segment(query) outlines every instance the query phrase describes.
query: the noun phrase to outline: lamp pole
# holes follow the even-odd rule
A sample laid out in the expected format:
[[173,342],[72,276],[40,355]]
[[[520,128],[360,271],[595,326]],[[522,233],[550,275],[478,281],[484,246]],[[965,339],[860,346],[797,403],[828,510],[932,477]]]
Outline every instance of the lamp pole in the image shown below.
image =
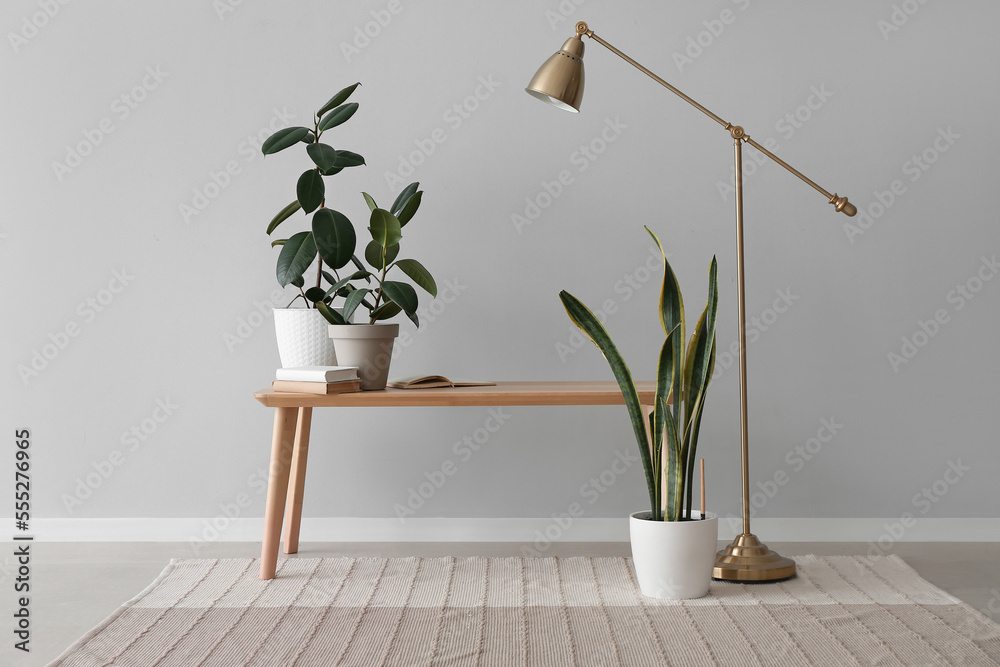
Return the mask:
[[567,40],[563,47],[541,67],[526,90],[531,94],[568,111],[578,111],[583,91],[583,36],[587,36],[611,51],[715,121],[729,132],[734,142],[737,251],[737,276],[739,339],[739,378],[741,421],[743,532],[725,549],[718,552],[713,573],[714,578],[735,581],[775,581],[795,576],[795,562],[772,551],[750,532],[750,510],[746,332],[742,159],[742,145],[747,143],[825,196],[838,212],[854,217],[858,209],[845,198],[827,191],[756,142],[739,126],[726,121],[595,34],[584,21],[576,25],[576,36]]

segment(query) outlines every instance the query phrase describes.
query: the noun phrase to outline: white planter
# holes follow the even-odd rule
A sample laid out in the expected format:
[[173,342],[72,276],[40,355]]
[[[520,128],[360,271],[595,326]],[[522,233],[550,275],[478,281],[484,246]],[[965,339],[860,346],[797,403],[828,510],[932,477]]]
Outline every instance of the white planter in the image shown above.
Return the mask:
[[700,520],[669,522],[649,520],[650,511],[633,513],[630,517],[630,534],[634,565],[639,586],[642,594],[648,597],[668,599],[690,599],[702,597],[707,594],[712,576],[716,555],[718,535],[718,516],[708,512],[705,519],[700,521],[701,513],[692,510],[692,515]]
[[328,335],[333,342],[340,365],[358,367],[362,390],[378,390],[385,389],[390,365],[394,340],[398,336],[399,324],[356,324],[354,325],[328,325]]
[[273,312],[279,356],[283,368],[314,365],[329,366],[338,365],[334,346],[327,332],[328,322],[317,310],[310,308],[295,308],[279,309],[275,308]]

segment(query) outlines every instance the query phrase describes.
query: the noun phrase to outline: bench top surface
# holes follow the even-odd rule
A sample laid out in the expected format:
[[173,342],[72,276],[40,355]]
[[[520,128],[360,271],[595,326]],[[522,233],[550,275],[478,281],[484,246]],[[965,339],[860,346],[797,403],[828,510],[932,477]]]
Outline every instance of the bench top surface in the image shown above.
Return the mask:
[[[325,395],[276,392],[269,388],[254,392],[253,397],[267,407],[380,407],[403,406],[417,407],[426,406],[490,406],[623,405],[624,401],[616,381],[517,381],[513,382],[499,382],[495,385],[471,387],[416,389],[392,389]],[[636,382],[641,404],[652,405],[655,392],[655,381]]]

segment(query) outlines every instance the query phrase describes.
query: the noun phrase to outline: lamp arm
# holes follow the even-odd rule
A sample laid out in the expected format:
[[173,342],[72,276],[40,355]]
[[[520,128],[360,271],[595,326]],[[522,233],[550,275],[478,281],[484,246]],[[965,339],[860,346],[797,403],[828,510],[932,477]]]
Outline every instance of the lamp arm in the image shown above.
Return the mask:
[[847,197],[840,197],[836,193],[832,194],[794,168],[752,139],[745,132],[742,127],[734,125],[726,121],[618,49],[595,34],[584,21],[576,24],[577,37],[585,35],[597,42],[690,104],[729,131],[734,139],[740,139],[756,149],[825,196],[838,212],[842,212],[850,217],[855,215],[857,211],[856,207],[848,201]]

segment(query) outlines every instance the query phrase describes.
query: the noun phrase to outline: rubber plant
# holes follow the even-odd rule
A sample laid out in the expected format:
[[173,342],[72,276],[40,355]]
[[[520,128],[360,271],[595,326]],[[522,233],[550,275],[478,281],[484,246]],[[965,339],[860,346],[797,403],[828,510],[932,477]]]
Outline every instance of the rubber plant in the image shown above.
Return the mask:
[[649,494],[652,520],[678,521],[691,519],[694,471],[698,441],[706,394],[714,368],[716,343],[715,328],[718,302],[717,285],[717,264],[714,256],[710,265],[707,303],[685,348],[685,316],[682,295],[675,275],[667,260],[658,237],[646,227],[663,257],[664,275],[659,304],[659,317],[665,336],[658,360],[655,396],[652,414],[647,415],[642,407],[631,371],[605,328],[591,310],[568,292],[562,291],[559,296],[570,318],[601,351],[607,360],[623,394],[642,461]]
[[[296,198],[275,215],[267,227],[267,235],[300,210],[312,216],[309,230],[296,233],[287,238],[274,240],[271,245],[281,247],[276,266],[276,278],[282,287],[292,285],[300,291],[288,305],[301,298],[307,306],[317,308],[332,324],[347,324],[355,310],[362,304],[369,309],[369,323],[390,318],[403,311],[419,327],[416,292],[409,284],[385,279],[387,271],[395,266],[435,297],[437,288],[433,278],[420,263],[412,259],[395,260],[402,228],[415,214],[422,196],[417,183],[410,184],[399,194],[390,210],[379,209],[369,194],[363,193],[371,211],[370,229],[373,239],[363,254],[374,271],[369,271],[355,254],[357,239],[354,225],[346,215],[327,206],[325,179],[347,168],[366,164],[360,154],[334,147],[322,140],[327,132],[349,120],[359,108],[358,103],[346,103],[360,83],[356,83],[339,91],[315,113],[312,128],[295,126],[278,130],[262,144],[263,155],[270,155],[302,143],[312,166],[299,176],[296,185]],[[316,267],[315,284],[305,289],[304,275],[314,263]],[[337,296],[344,298],[342,313],[330,307]],[[373,288],[355,286],[355,280],[371,284],[373,279],[377,282]],[[341,271],[350,266],[351,273],[341,278]]]
[[[362,193],[370,209],[370,223],[368,229],[372,238],[365,247],[364,258],[373,270],[361,269],[335,283],[328,291],[332,294],[346,295],[341,313],[331,308],[324,302],[317,302],[316,307],[331,324],[347,324],[357,309],[363,306],[368,310],[368,323],[372,324],[393,317],[402,312],[419,328],[418,297],[414,287],[405,282],[387,279],[388,272],[395,267],[432,296],[437,296],[437,287],[433,277],[420,262],[414,259],[397,259],[402,238],[402,230],[413,217],[420,205],[423,192],[418,190],[419,183],[412,183],[401,191],[389,209],[379,208],[369,193]],[[366,285],[355,286],[352,281],[364,280]]]

